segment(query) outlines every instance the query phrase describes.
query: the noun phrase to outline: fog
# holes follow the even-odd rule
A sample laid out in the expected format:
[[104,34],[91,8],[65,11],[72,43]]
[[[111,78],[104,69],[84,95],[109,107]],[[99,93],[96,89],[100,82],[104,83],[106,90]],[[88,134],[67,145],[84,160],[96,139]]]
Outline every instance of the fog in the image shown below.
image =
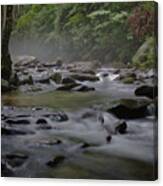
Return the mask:
[[57,42],[47,42],[41,38],[36,39],[30,38],[19,38],[11,37],[10,42],[10,47],[9,45],[11,55],[13,59],[15,56],[24,55],[31,55],[36,57],[41,61],[54,61],[57,59],[61,59],[65,62],[74,61],[72,60],[78,59],[79,61],[80,57],[79,52],[77,52],[78,49],[76,48],[75,50],[72,46],[72,44],[64,39],[64,40]]

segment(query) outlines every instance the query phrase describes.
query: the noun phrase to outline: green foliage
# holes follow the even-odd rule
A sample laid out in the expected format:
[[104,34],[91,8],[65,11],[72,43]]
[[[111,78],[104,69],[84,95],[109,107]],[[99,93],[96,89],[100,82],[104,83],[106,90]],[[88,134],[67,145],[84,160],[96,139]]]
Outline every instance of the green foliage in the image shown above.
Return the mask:
[[[154,3],[152,2],[136,2],[134,3],[81,3],[76,4],[36,5],[28,5],[24,6],[24,11],[22,16],[18,19],[14,34],[19,35],[26,36],[34,38],[42,38],[44,43],[52,43],[59,48],[64,48],[67,46],[69,53],[69,57],[73,59],[75,58],[82,59],[98,59],[103,62],[112,62],[116,61],[126,63],[130,62],[137,49],[139,48],[146,37],[146,34],[141,41],[137,39],[132,31],[128,22],[128,18],[133,14],[133,10],[137,7],[142,7],[146,10],[153,11]],[[151,61],[153,57],[149,57],[149,61]]]

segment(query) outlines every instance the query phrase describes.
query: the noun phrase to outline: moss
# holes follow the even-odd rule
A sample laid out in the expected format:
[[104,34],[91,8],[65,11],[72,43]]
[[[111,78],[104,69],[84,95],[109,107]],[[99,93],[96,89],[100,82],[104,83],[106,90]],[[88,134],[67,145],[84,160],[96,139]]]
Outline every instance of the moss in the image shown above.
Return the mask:
[[131,84],[135,82],[133,81],[136,80],[132,77],[127,77],[123,79],[123,83],[127,84]]
[[60,73],[57,72],[50,77],[54,82],[55,80],[55,83],[60,84],[62,79],[62,77]]
[[137,67],[138,68],[142,69],[146,69],[153,68],[155,66],[156,62],[156,58],[155,45],[156,45],[155,41],[153,37],[151,37],[147,39],[140,47],[137,51],[132,60],[133,61],[133,65]]

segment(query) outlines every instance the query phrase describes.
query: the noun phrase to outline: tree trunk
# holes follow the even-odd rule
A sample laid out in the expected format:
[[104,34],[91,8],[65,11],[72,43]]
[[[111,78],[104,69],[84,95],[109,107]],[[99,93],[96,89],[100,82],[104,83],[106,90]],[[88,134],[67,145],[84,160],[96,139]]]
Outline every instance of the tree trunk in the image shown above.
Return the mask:
[[12,24],[13,20],[12,18],[13,10],[13,6],[11,5],[6,5],[2,6],[2,11],[1,15],[2,19],[1,24],[2,32],[2,36],[1,53],[1,68],[2,78],[6,80],[9,80],[10,77],[12,72],[12,63],[9,51],[9,43],[10,37],[12,30]]

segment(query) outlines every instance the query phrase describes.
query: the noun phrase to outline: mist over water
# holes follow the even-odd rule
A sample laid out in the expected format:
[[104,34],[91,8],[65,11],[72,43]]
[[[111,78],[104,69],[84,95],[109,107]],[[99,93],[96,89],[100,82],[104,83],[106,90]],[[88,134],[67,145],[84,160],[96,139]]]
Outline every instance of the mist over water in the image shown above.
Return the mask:
[[16,56],[27,55],[33,56],[37,57],[38,60],[45,62],[50,61],[54,61],[57,59],[59,59],[64,60],[64,64],[65,63],[76,60],[80,60],[82,59],[82,55],[80,55],[79,49],[74,47],[68,39],[63,38],[62,40],[58,41],[54,41],[48,42],[42,38],[35,38],[27,37],[17,38],[13,36],[10,41],[10,50],[12,58]]

